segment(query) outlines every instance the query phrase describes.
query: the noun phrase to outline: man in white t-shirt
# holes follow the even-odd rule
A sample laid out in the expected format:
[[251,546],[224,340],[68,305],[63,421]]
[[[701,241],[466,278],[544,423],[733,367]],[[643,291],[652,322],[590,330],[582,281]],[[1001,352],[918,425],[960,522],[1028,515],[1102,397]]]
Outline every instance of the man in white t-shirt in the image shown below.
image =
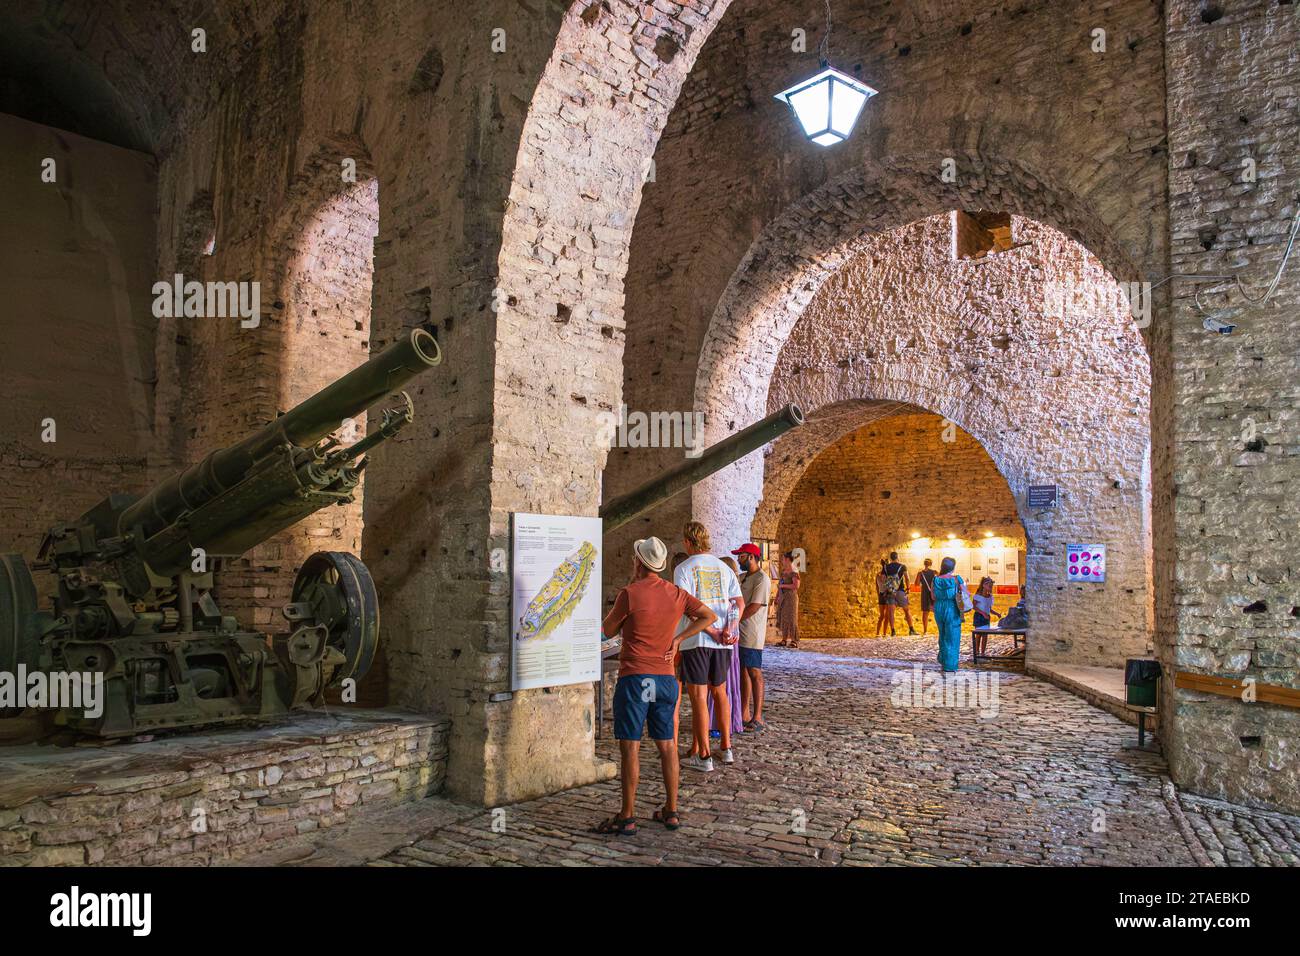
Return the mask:
[[[707,772],[714,770],[710,751],[708,699],[712,695],[715,712],[720,715],[721,757],[724,764],[734,763],[730,734],[730,707],[727,695],[726,680],[738,635],[737,623],[743,606],[743,599],[738,579],[728,566],[711,553],[708,530],[700,522],[691,521],[686,524],[683,535],[687,558],[674,570],[674,583],[716,612],[720,626],[707,629],[681,643],[682,682],[691,701],[693,738],[689,756],[681,763],[684,768]],[[690,625],[684,618],[678,632]]]

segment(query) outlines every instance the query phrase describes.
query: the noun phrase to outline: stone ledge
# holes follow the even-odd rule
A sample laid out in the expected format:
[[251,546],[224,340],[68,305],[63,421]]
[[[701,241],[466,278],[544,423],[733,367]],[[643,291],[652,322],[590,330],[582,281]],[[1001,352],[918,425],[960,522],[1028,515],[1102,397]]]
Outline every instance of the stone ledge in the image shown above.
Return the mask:
[[[1129,709],[1125,702],[1124,668],[1046,663],[1031,661],[1026,664],[1026,673],[1047,681],[1082,698],[1134,726],[1138,726],[1138,712]],[[1147,732],[1152,733],[1159,728],[1159,714],[1147,714]]]
[[301,714],[279,723],[92,748],[16,747],[0,749],[0,865],[99,865],[204,864],[234,858],[296,836],[342,823],[359,807],[392,804],[440,792],[445,777],[450,719],[387,711],[351,710]]

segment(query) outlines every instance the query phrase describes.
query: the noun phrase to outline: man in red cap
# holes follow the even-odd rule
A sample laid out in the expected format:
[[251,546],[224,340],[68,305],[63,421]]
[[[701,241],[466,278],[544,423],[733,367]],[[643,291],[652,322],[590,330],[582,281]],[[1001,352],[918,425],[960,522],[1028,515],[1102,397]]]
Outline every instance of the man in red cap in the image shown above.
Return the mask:
[[[741,668],[741,712],[746,732],[760,732],[767,729],[762,717],[764,697],[764,679],[762,673],[762,659],[767,621],[767,608],[770,598],[770,579],[763,568],[761,548],[753,543],[747,543],[732,552],[743,573],[740,583],[744,606],[740,621],[740,645],[738,649]],[[752,701],[752,717],[746,717],[751,711]]]

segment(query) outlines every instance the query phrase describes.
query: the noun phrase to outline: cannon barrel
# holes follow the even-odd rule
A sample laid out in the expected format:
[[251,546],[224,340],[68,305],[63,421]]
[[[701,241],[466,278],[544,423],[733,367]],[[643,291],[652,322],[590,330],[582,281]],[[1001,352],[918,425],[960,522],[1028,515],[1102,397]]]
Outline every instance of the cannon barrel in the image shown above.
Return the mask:
[[340,427],[344,420],[357,415],[402,387],[415,376],[441,362],[441,352],[433,335],[419,327],[405,337],[236,444],[212,452],[200,462],[165,479],[123,511],[117,525],[121,534],[139,529],[147,537],[167,527],[182,515],[203,505],[245,478],[253,466],[281,445],[311,446]]
[[604,504],[599,511],[605,533],[610,532],[780,436],[790,429],[803,424],[804,416],[798,405],[791,403],[776,412],[707,448],[697,458],[689,459],[660,476],[623,495]]

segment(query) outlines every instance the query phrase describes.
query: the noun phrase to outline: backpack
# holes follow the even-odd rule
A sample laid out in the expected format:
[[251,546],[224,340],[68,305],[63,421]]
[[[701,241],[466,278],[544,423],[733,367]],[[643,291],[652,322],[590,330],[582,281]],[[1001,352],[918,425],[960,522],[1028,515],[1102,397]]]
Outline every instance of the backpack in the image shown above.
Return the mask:
[[891,593],[903,590],[904,587],[902,573],[902,568],[897,565],[893,565],[900,569],[892,573],[887,573],[885,579],[885,587],[887,592]]

